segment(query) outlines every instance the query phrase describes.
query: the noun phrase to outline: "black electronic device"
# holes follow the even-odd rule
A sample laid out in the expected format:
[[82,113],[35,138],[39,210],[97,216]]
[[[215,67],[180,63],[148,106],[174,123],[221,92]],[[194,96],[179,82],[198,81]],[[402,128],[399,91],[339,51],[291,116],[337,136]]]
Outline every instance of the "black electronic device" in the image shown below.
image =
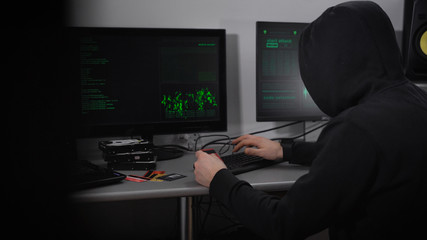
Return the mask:
[[151,170],[156,169],[156,161],[154,160],[152,161],[136,161],[116,162],[108,162],[107,165],[109,169],[116,170]]
[[144,162],[155,163],[156,157],[153,153],[153,151],[137,151],[135,152],[129,152],[119,153],[113,154],[103,153],[103,157],[105,161],[110,162],[116,163],[127,162]]
[[101,167],[90,162],[85,160],[79,161],[70,161],[68,168],[68,182],[70,190],[76,190],[94,187],[110,184],[116,183],[120,182],[126,178],[126,175],[117,172],[107,168]]
[[153,143],[149,140],[143,139],[116,139],[118,140],[114,140],[102,141],[98,142],[98,148],[106,154],[113,155],[111,154],[128,153],[135,152],[139,152],[144,151],[142,152],[152,151],[153,147]]
[[71,114],[75,117],[74,132],[77,137],[86,137],[139,136],[151,140],[154,134],[172,134],[190,132],[201,132],[226,131],[227,127],[225,29],[170,29],[138,28],[106,28],[72,27],[67,29],[66,38],[67,54],[65,72],[69,82],[73,101]]
[[323,120],[327,119],[327,115],[322,112],[313,101],[303,83],[299,72],[298,53],[300,35],[308,24],[304,23],[272,22],[256,22],[256,117],[257,121],[283,121],[306,120]]
[[427,0],[405,0],[404,11],[404,20],[403,33],[402,50],[405,68],[405,74],[410,80],[423,81],[427,81]]
[[156,168],[157,156],[153,152],[153,145],[151,141],[143,139],[118,139],[112,140],[102,141],[98,142],[98,147],[103,153],[103,158],[107,163],[109,168],[115,170],[148,170]]

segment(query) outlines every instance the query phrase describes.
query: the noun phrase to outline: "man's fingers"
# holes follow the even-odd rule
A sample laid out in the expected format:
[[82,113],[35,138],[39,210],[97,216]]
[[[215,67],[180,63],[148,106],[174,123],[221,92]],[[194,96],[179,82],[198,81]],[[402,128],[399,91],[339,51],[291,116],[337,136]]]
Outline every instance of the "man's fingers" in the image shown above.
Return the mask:
[[231,142],[232,144],[236,144],[242,141],[243,140],[248,139],[246,138],[254,137],[251,135],[243,135],[239,137]]
[[257,152],[259,152],[259,149],[253,148],[246,148],[244,152],[246,155],[258,156]]
[[240,142],[236,145],[236,148],[241,149],[243,147],[254,147],[252,146],[258,147],[258,142],[255,140],[257,139],[249,138],[247,139],[246,139]]
[[232,144],[235,144],[235,146],[233,150],[233,152],[235,152],[239,151],[242,147],[249,146],[255,146],[256,140],[255,142],[254,136],[250,135],[244,135],[232,141]]
[[241,141],[245,135],[241,136],[235,139],[230,143],[235,144]]

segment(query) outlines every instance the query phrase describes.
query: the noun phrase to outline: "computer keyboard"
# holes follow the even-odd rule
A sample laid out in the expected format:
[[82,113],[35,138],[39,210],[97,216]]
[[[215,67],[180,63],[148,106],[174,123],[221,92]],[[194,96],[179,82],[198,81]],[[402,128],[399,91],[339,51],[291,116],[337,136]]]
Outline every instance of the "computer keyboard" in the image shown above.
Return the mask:
[[235,175],[251,171],[269,166],[282,162],[280,161],[274,161],[263,159],[262,157],[247,155],[242,152],[240,153],[236,153],[229,155],[221,156],[221,158],[224,162],[228,169]]

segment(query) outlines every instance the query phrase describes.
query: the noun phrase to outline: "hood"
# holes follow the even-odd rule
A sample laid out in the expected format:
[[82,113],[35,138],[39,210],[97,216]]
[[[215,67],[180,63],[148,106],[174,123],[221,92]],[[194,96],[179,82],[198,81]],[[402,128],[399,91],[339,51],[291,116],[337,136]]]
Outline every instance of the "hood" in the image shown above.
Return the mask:
[[299,50],[299,59],[301,76],[304,83],[311,96],[320,109],[326,114],[333,117],[345,110],[362,102],[380,90],[404,80],[402,60],[392,24],[384,11],[376,4],[372,2],[347,2],[328,9],[305,29],[301,36]]

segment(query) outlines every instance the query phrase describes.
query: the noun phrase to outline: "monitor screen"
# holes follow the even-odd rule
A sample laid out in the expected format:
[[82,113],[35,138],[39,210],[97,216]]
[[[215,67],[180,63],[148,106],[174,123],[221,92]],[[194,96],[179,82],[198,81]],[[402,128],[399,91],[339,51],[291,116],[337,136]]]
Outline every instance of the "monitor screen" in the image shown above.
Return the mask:
[[298,53],[299,38],[307,23],[256,22],[256,111],[257,121],[283,121],[306,120],[322,120],[326,118],[326,114],[321,111],[313,101],[303,83],[299,72]]
[[156,134],[170,134],[188,132],[215,131],[225,131],[227,127],[226,104],[226,77],[225,30],[217,29],[157,29],[135,28],[97,28],[73,27],[67,30],[67,41],[69,52],[67,59],[69,72],[67,74],[70,79],[73,99],[73,115],[75,119],[76,134],[81,137],[120,136],[128,136],[132,135],[149,136]]

